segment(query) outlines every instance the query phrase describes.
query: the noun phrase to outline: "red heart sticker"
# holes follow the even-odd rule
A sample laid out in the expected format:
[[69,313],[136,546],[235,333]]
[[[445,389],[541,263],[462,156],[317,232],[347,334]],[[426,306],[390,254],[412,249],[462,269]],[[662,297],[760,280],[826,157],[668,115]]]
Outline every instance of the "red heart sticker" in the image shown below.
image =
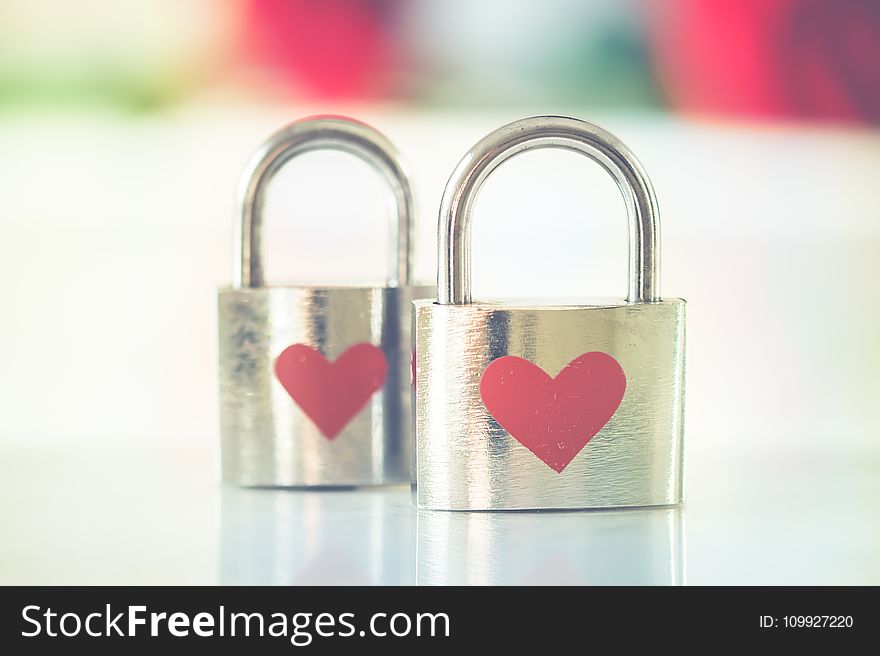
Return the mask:
[[622,400],[626,389],[626,376],[615,358],[603,352],[587,352],[575,358],[554,378],[530,361],[514,356],[503,356],[492,361],[483,372],[480,383],[480,392],[483,403],[501,427],[555,471],[562,472],[572,460],[614,415]]
[[315,349],[304,344],[295,344],[288,347],[279,355],[275,362],[276,377],[295,402],[316,425],[325,437],[332,440],[366,404],[375,392],[383,386],[387,373],[387,362],[382,349],[368,343],[353,345],[332,363]]

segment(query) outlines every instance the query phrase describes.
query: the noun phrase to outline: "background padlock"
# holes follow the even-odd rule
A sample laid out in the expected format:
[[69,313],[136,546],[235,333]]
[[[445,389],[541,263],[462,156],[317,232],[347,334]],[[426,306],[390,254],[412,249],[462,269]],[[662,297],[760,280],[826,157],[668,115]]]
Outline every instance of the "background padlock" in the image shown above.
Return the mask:
[[[570,117],[540,116],[520,120],[496,130],[473,147],[458,164],[444,191],[439,220],[438,300],[415,302],[416,383],[415,387],[417,504],[422,508],[465,510],[619,507],[677,504],[682,501],[685,301],[659,298],[659,228],[657,204],[651,183],[636,158],[614,136],[592,124]],[[500,163],[521,152],[543,147],[567,148],[592,158],[614,177],[626,201],[629,224],[629,278],[627,299],[590,305],[567,305],[471,302],[470,214],[480,185]]]
[[[384,136],[362,123],[338,117],[322,117],[295,122],[273,135],[257,151],[244,172],[241,190],[234,287],[218,292],[221,456],[223,480],[246,486],[344,486],[410,481],[411,452],[410,375],[410,312],[413,299],[433,296],[433,288],[410,286],[410,225],[413,213],[413,196],[408,178],[394,147]],[[264,286],[260,239],[263,203],[269,181],[283,165],[298,155],[320,149],[340,150],[361,158],[381,174],[393,193],[397,219],[389,285],[381,287]]]

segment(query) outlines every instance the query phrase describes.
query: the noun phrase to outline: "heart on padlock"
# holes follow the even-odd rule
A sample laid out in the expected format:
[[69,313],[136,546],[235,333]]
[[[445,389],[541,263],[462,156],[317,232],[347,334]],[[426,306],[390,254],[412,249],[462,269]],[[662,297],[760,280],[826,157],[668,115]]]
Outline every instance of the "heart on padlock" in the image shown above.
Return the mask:
[[480,394],[485,407],[501,427],[555,471],[561,473],[573,459],[613,416],[623,399],[627,382],[623,369],[615,358],[603,352],[588,352],[574,358],[554,379],[532,362],[516,356],[503,356],[492,361],[483,372],[480,382]]
[[275,376],[294,401],[313,422],[327,439],[334,439],[383,385],[387,374],[387,360],[382,350],[371,343],[360,343],[351,347],[334,361],[330,361],[315,349],[304,344],[295,344],[288,347],[275,360]]

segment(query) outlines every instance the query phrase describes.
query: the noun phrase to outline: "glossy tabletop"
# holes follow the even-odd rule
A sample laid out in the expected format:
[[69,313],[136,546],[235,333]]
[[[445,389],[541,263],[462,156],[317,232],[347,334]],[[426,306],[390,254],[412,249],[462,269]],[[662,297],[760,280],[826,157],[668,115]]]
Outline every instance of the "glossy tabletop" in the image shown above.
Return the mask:
[[0,462],[0,510],[4,538],[0,544],[0,584],[402,584],[829,584],[880,583],[880,481],[877,452],[819,453],[800,456],[796,465],[773,453],[753,457],[735,453],[690,464],[686,504],[681,508],[581,512],[452,513],[414,510],[407,487],[338,491],[246,490],[223,486],[215,481],[212,453],[163,451],[91,453],[61,450],[51,455],[24,450],[4,450]]

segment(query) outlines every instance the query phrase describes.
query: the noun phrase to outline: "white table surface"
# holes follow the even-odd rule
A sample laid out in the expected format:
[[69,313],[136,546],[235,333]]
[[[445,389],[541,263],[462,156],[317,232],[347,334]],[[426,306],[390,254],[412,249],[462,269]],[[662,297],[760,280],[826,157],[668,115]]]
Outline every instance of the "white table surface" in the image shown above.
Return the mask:
[[407,487],[339,491],[242,490],[215,483],[213,452],[94,452],[63,450],[48,454],[24,450],[4,451],[0,463],[0,515],[3,519],[0,547],[0,583],[5,584],[539,584],[880,584],[880,481],[877,450],[800,453],[796,458],[736,452],[701,462],[688,461],[687,503],[680,509],[546,513],[450,513],[414,510]]

